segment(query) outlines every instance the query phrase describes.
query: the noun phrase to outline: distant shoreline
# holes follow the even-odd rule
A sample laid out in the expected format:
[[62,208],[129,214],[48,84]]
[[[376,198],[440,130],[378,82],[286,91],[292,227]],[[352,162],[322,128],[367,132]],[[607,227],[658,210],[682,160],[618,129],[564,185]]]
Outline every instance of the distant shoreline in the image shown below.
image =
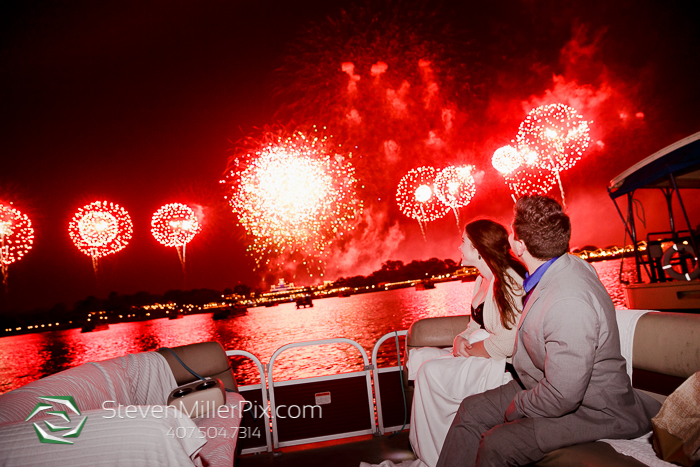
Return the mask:
[[[96,310],[84,312],[88,315],[82,315],[76,310],[68,311],[61,317],[38,314],[27,319],[5,319],[0,326],[0,337],[28,334],[38,334],[49,331],[82,328],[89,326],[151,320],[156,319],[171,318],[173,313],[185,315],[207,313],[229,308],[251,308],[276,305],[295,301],[301,297],[308,296],[313,300],[331,297],[378,292],[400,288],[414,287],[423,280],[432,283],[460,280],[473,280],[479,272],[474,269],[462,267],[452,272],[424,278],[411,279],[395,282],[386,281],[358,287],[334,285],[343,279],[317,286],[296,287],[276,292],[260,292],[249,297],[235,294],[226,295],[212,290],[209,295],[217,295],[216,300],[198,304],[184,303],[180,305],[171,301],[162,304],[158,301],[149,305],[135,306],[119,311]],[[607,249],[583,249],[572,253],[589,262],[603,261],[632,256],[634,252],[633,246],[629,245],[624,248],[614,246]],[[640,241],[639,251],[645,251],[646,243]],[[367,280],[379,272],[375,271],[372,275],[363,278]],[[182,295],[188,295],[183,290]]]

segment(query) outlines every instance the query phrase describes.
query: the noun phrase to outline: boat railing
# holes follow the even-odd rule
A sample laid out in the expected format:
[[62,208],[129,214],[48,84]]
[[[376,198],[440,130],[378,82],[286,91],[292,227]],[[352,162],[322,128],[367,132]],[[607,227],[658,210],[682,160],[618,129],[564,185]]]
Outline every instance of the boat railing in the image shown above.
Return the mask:
[[245,412],[249,418],[246,422],[247,427],[251,428],[245,433],[264,433],[264,444],[262,436],[258,437],[252,435],[239,440],[241,443],[241,454],[247,454],[272,451],[271,435],[269,427],[269,420],[266,416],[266,413],[260,413],[254,409],[261,407],[267,410],[268,404],[268,398],[266,374],[264,367],[259,358],[253,354],[249,352],[241,350],[227,350],[225,354],[229,357],[237,356],[251,359],[257,368],[260,379],[260,384],[254,384],[244,385],[238,387],[239,392],[250,404],[249,408],[253,408]]
[[[268,365],[268,388],[270,396],[270,412],[272,416],[272,427],[273,449],[290,446],[370,434],[374,433],[374,408],[372,403],[371,368],[367,354],[360,344],[348,338],[333,338],[284,345],[274,352]],[[324,376],[280,381],[274,381],[275,360],[284,352],[294,348],[328,345],[330,344],[348,344],[358,349],[364,363],[363,370]],[[317,407],[319,418],[315,420]],[[291,411],[295,406],[296,416]],[[308,415],[314,420],[310,423]]]
[[[399,345],[397,342],[398,365],[380,368],[378,366],[378,355],[379,349],[384,342],[392,338],[398,340],[399,336],[405,337],[409,331],[403,330],[388,333],[381,337],[374,346],[372,353],[372,362],[374,362],[373,377],[375,392],[375,399],[377,410],[377,432],[382,435],[389,431],[396,431],[409,426],[407,412],[408,403],[405,399],[405,394],[402,394],[404,406],[404,420],[402,425],[396,425],[389,427],[384,426],[386,422],[392,423],[395,420],[390,417],[385,421],[385,412],[389,415],[390,410],[384,410],[390,403],[395,408],[396,404],[399,400],[393,391],[394,398],[391,398],[387,388],[399,388],[403,391],[403,387],[402,368],[399,351]],[[382,393],[385,393],[384,401],[382,401]],[[392,382],[395,382],[394,386],[390,386]],[[397,413],[394,409],[393,413]]]
[[[340,439],[371,434],[382,434],[408,427],[409,404],[406,400],[401,373],[399,337],[405,341],[407,330],[386,333],[373,346],[371,363],[367,353],[359,343],[347,338],[335,338],[287,344],[276,350],[266,366],[252,353],[239,350],[227,350],[228,357],[246,357],[253,361],[260,375],[260,384],[239,385],[239,392],[253,405],[263,407],[262,417],[247,419],[245,423],[252,423],[265,433],[264,444],[262,437],[242,440],[242,454],[270,451],[285,447]],[[338,344],[346,344],[355,348],[362,358],[363,370],[311,377],[275,381],[274,375],[277,359],[284,353],[292,349]],[[396,350],[399,364],[378,368],[377,363],[380,358],[379,349],[386,342],[399,344]]]

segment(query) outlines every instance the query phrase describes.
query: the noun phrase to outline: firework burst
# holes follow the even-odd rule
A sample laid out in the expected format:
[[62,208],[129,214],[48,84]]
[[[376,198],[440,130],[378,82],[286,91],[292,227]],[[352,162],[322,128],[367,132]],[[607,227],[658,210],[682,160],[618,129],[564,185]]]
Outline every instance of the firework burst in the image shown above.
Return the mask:
[[13,263],[22,259],[25,254],[33,247],[34,231],[29,218],[18,210],[10,206],[0,203],[0,271],[2,274],[4,285],[7,291],[7,284],[8,266]]
[[516,199],[525,195],[544,195],[548,193],[557,182],[555,172],[537,165],[531,165],[523,164],[509,174],[504,175],[506,182],[514,195]]
[[533,151],[538,154],[537,163],[544,170],[552,171],[559,185],[563,201],[565,205],[564,192],[559,173],[572,167],[579,161],[590,143],[589,128],[588,122],[571,107],[563,104],[551,104],[533,109],[520,125],[517,137],[518,148],[521,152],[527,150]]
[[157,241],[165,246],[172,247],[180,247],[185,245],[190,242],[201,229],[194,212],[188,206],[179,203],[165,204],[152,216],[151,227],[151,231],[154,237]]
[[164,246],[175,247],[179,257],[184,274],[186,270],[186,245],[202,230],[193,210],[184,204],[178,203],[171,203],[163,206],[153,214],[151,222],[151,232],[155,239]]
[[475,193],[476,189],[475,181],[473,175],[474,167],[470,165],[456,167],[450,166],[440,171],[436,177],[435,181],[436,195],[440,201],[452,209],[455,214],[458,230],[460,227],[458,208],[466,206],[470,203]]
[[515,171],[520,165],[524,163],[524,158],[520,152],[515,148],[511,146],[505,146],[497,149],[492,156],[492,166],[501,173],[505,175],[509,174]]
[[128,244],[132,237],[133,229],[131,218],[125,209],[118,205],[107,201],[96,201],[80,208],[75,214],[69,224],[69,234],[76,247],[82,252],[92,258],[93,267],[96,275],[98,270],[98,258],[115,253],[121,250]]
[[400,209],[403,214],[418,221],[425,239],[425,232],[423,224],[443,217],[448,210],[450,208],[438,198],[435,183],[438,172],[434,167],[424,166],[409,171],[400,181],[397,188],[396,197],[397,202]]
[[520,151],[511,146],[505,146],[496,150],[492,158],[492,165],[504,176],[506,183],[509,187],[514,201],[519,197],[525,195],[543,195],[549,192],[556,182],[556,177],[553,171],[545,167],[538,165],[538,154],[527,149]]
[[312,276],[314,271],[323,274],[324,259],[331,244],[340,239],[353,228],[353,221],[362,212],[362,203],[356,198],[354,169],[345,156],[332,149],[330,138],[318,136],[318,130],[311,135],[298,131],[289,136],[268,131],[261,142],[251,142],[258,148],[253,151],[243,151],[242,155],[233,158],[231,168],[223,182],[230,185],[229,203],[241,224],[254,240],[248,247],[258,266],[279,266],[293,258],[301,258],[301,263]]

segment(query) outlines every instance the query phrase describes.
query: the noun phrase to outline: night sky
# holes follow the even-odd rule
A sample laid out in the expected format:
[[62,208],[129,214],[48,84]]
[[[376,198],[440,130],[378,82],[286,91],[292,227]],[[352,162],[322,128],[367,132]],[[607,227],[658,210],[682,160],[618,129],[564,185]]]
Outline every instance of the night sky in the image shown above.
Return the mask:
[[[622,242],[623,226],[606,192],[607,182],[629,166],[676,141],[700,130],[700,17],[692,2],[615,1],[567,2],[498,1],[494,2],[241,2],[212,0],[205,2],[36,1],[4,2],[0,14],[0,158],[0,201],[11,203],[31,218],[35,233],[34,248],[20,261],[10,265],[4,309],[29,309],[64,302],[69,306],[88,295],[131,294],[142,290],[157,293],[185,286],[176,251],[159,245],[150,233],[150,215],[165,203],[180,202],[200,206],[204,215],[203,232],[188,245],[187,288],[226,288],[241,282],[257,287],[274,278],[254,269],[254,261],[245,251],[249,239],[225,203],[222,179],[229,160],[244,137],[259,135],[266,126],[320,125],[354,147],[360,197],[365,205],[355,235],[331,252],[325,279],[372,272],[388,259],[458,258],[459,234],[452,214],[427,225],[425,240],[417,222],[401,215],[393,198],[400,176],[420,165],[474,164],[479,172],[473,203],[460,210],[461,223],[475,217],[490,217],[509,225],[513,204],[507,187],[489,162],[494,150],[514,140],[519,124],[534,106],[560,102],[574,107],[590,122],[592,144],[580,162],[561,176],[573,225],[572,247],[592,244],[602,247]],[[100,261],[102,277],[98,288],[89,257],[78,251],[68,237],[67,226],[78,207],[103,198],[127,208],[134,223],[134,238],[125,249]],[[440,109],[449,109],[455,122],[449,132],[442,121],[437,145],[428,142],[434,115],[417,106],[428,79],[418,71],[418,60],[429,60]],[[390,116],[383,101],[372,101],[370,67],[380,61],[389,65],[382,84],[400,97],[402,83],[406,83],[407,115]],[[667,229],[661,197],[640,194],[649,230]],[[361,96],[350,102],[347,89],[350,75],[340,68],[343,62],[353,62]],[[360,110],[363,122],[350,131],[344,118],[349,105]],[[390,154],[382,148],[388,138],[398,142],[403,152]],[[313,283],[307,276],[286,272],[288,281]],[[700,204],[687,197],[692,219]]]

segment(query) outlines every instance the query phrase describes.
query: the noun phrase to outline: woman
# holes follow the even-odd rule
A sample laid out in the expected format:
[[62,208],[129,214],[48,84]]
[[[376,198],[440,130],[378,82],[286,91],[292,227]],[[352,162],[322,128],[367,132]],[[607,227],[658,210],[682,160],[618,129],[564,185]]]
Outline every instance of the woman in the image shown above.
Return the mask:
[[515,259],[510,250],[507,230],[501,225],[490,220],[476,220],[466,226],[461,245],[462,265],[478,268],[480,274],[475,282],[471,307],[471,319],[468,328],[454,339],[454,347],[450,349],[425,348],[410,350],[408,362],[409,379],[416,378],[411,419],[410,442],[416,455],[424,464],[434,467],[437,462],[446,434],[460,404],[465,397],[494,388],[511,380],[512,376],[505,369],[513,351],[519,317],[522,310],[522,278],[525,274],[525,267]]

